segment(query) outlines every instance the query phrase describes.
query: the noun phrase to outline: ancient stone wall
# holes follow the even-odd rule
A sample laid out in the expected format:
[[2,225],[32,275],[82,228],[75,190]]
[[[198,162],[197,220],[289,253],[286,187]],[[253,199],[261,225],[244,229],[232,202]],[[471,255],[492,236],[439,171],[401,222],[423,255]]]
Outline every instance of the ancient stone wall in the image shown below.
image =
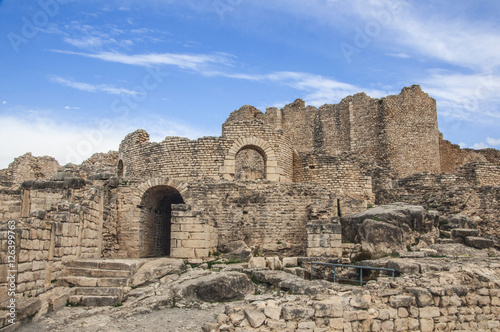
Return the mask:
[[[437,120],[436,101],[421,90],[419,86],[415,86],[404,88],[399,95],[386,97],[381,100],[382,105],[383,129],[382,136],[385,142],[386,155],[390,168],[396,170],[401,178],[414,173],[426,171],[440,174],[439,139],[439,133]],[[385,150],[383,145],[380,152]]]
[[[143,217],[145,203],[144,196],[149,190],[163,187],[178,190],[184,202],[197,215],[174,214],[171,220],[172,226],[171,240],[179,250],[184,247],[184,242],[174,242],[180,240],[203,240],[192,237],[202,236],[185,234],[178,230],[176,225],[196,224],[213,225],[217,233],[217,241],[219,249],[231,241],[242,240],[249,246],[257,247],[264,252],[271,252],[286,255],[297,254],[306,255],[306,225],[308,221],[316,219],[318,213],[322,214],[322,220],[331,220],[340,213],[354,213],[366,209],[366,200],[356,200],[336,193],[332,190],[313,184],[272,182],[263,180],[239,182],[230,181],[196,180],[185,182],[167,178],[159,178],[144,182],[131,179],[124,181],[115,189],[117,200],[118,249],[108,254],[115,257],[140,257],[144,246]],[[208,244],[198,248],[208,252]],[[191,250],[195,248],[186,247]]]
[[440,152],[441,167],[441,171],[444,172],[454,173],[458,167],[467,163],[475,161],[487,161],[486,157],[483,156],[475,150],[469,149],[461,149],[459,145],[453,144],[449,141],[443,139],[443,135],[440,134],[439,146]]
[[461,166],[455,174],[445,173],[437,175],[426,172],[413,175],[397,181],[397,185],[392,189],[381,189],[376,192],[376,204],[385,204],[398,201],[421,205],[428,209],[433,209],[450,214],[464,214],[476,222],[482,236],[487,236],[495,240],[496,245],[500,245],[500,238],[497,233],[500,226],[500,185],[499,176],[500,166],[482,162],[476,162]]
[[16,263],[15,268],[7,265],[7,259],[2,258],[0,268],[2,296],[8,293],[4,291],[6,278],[3,278],[8,270],[17,270],[17,292],[22,295],[36,295],[44,292],[54,286],[50,283],[61,275],[64,262],[78,258],[97,258],[101,256],[101,251],[103,219],[103,198],[102,191],[97,188],[86,187],[79,181],[67,181],[29,181],[22,184],[22,195],[13,190],[10,200],[17,201],[25,216],[15,219],[2,219],[0,230],[0,241],[2,256],[7,253],[9,230],[9,224],[15,224]]
[[286,135],[290,137],[294,147],[298,152],[307,153],[314,151],[335,155],[345,152],[353,152],[370,162],[375,162],[382,166],[388,167],[403,177],[418,172],[427,171],[440,173],[439,142],[436,105],[435,101],[415,85],[409,88],[404,88],[399,95],[377,99],[371,98],[363,93],[347,97],[335,105],[324,105],[317,109],[311,106],[305,107],[304,102],[299,99],[281,110],[282,117],[275,116],[277,111],[269,112],[269,121],[275,123],[281,119],[281,127]]
[[[416,272],[408,273],[394,279],[386,276],[379,276],[377,280],[371,280],[364,287],[360,287],[315,281],[306,284],[308,288],[294,294],[253,301],[247,304],[235,303],[228,304],[224,313],[219,315],[216,322],[205,325],[207,330],[232,330],[259,331],[264,330],[289,331],[419,331],[423,332],[442,331],[500,331],[500,291],[497,277],[499,272],[497,260],[474,262],[457,261],[444,263],[437,260],[430,264],[420,264],[423,270],[419,274],[419,264],[413,264],[417,267]],[[252,275],[260,281],[279,285],[283,291],[294,292],[297,288],[287,286],[294,283],[292,277],[278,284],[279,274],[272,274],[265,271],[256,271]],[[321,285],[332,289],[320,289]],[[266,274],[271,277],[266,280]],[[443,271],[443,264],[447,270]]]
[[31,153],[27,153],[15,159],[1,174],[0,172],[0,182],[11,182],[19,184],[24,181],[42,179],[47,179],[54,175],[60,167],[59,163],[52,157],[45,156],[43,157],[34,157]]
[[138,130],[133,133],[127,135],[120,145],[120,150],[119,157],[123,164],[123,177],[141,177],[146,178],[158,176],[166,176],[186,179],[199,177],[214,178],[219,178],[219,168],[223,165],[224,155],[223,151],[229,149],[231,142],[226,142],[217,138],[209,137],[203,138],[193,141],[186,138],[176,137],[166,137],[165,140],[159,143],[150,142],[148,133],[143,130]]
[[340,195],[345,195],[353,199],[358,199],[365,200],[367,204],[374,203],[375,198],[372,192],[372,177],[365,175],[359,165],[352,161],[349,154],[338,155],[334,157],[322,154],[318,155],[314,154],[309,154],[301,157],[301,169],[296,176],[295,181],[300,182],[316,183],[325,187]]
[[120,145],[120,160],[123,164],[123,177],[153,177],[164,176],[187,180],[195,178],[222,179],[234,179],[236,166],[235,159],[240,150],[254,150],[262,156],[265,166],[265,178],[269,180],[291,182],[293,175],[293,150],[290,142],[287,137],[270,126],[266,125],[260,120],[234,120],[242,118],[234,116],[223,125],[223,136],[219,138],[207,137],[192,141],[186,138],[174,137],[167,137],[163,142],[157,143],[149,142],[149,136],[145,131],[140,130],[128,135]]
[[308,184],[284,184],[255,181],[248,182],[198,183],[196,186],[192,185],[186,194],[186,198],[190,204],[203,212],[203,218],[216,222],[218,233],[218,242],[220,246],[233,241],[242,240],[250,247],[259,247],[260,252],[271,252],[286,255],[306,255],[306,224],[311,218],[310,214],[312,207],[319,202],[325,205],[322,209],[331,217],[337,216],[337,197],[329,190]]

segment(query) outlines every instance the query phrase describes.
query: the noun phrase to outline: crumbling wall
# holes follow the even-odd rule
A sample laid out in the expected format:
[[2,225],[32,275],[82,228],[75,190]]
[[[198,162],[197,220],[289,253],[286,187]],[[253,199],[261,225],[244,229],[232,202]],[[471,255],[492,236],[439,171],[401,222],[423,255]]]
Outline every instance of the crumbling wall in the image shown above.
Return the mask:
[[[15,266],[9,266],[4,258],[0,267],[0,275],[5,275],[9,271],[16,271],[17,289],[18,294],[30,296],[40,294],[53,287],[52,281],[61,276],[64,262],[78,258],[100,258],[102,238],[103,214],[103,200],[102,191],[97,188],[86,187],[84,182],[66,179],[65,181],[30,181],[23,183],[21,196],[13,190],[11,198],[18,201],[25,216],[15,219],[2,220],[0,228],[0,236],[2,248],[2,254],[7,253],[10,231],[15,231],[15,238],[11,240],[15,243],[16,251],[13,255],[16,259]],[[4,288],[7,284],[0,284],[0,289]],[[8,279],[2,278],[0,282],[4,283]],[[11,224],[16,226],[12,229],[8,228]],[[2,296],[8,293],[1,291]]]
[[24,181],[42,179],[48,179],[54,175],[60,167],[59,163],[52,157],[45,156],[41,157],[34,157],[31,153],[27,153],[14,159],[7,169],[3,170],[2,181],[16,183],[18,184]]
[[123,177],[140,177],[147,178],[157,176],[166,176],[184,179],[201,177],[212,178],[219,178],[219,169],[223,165],[224,157],[224,151],[229,149],[231,142],[212,137],[206,137],[193,141],[186,138],[176,137],[167,137],[161,142],[157,143],[149,141],[149,134],[143,130],[138,130],[133,133],[127,135],[120,145],[119,153],[119,157],[123,164]]
[[187,195],[187,200],[204,211],[203,217],[214,221],[217,226],[219,237],[218,244],[222,246],[232,241],[243,240],[248,246],[257,247],[264,252],[271,252],[286,255],[305,255],[306,243],[306,224],[311,218],[311,211],[318,202],[325,204],[322,209],[332,217],[337,215],[337,197],[329,190],[309,184],[286,184],[252,181],[244,183],[200,183],[195,186],[193,185]]
[[459,145],[453,144],[449,141],[443,139],[443,135],[441,133],[439,143],[441,166],[441,171],[444,172],[454,173],[458,167],[471,162],[481,161],[479,162],[488,162],[500,166],[500,151],[492,148],[478,150],[468,149],[461,149]]
[[374,203],[375,198],[372,192],[372,180],[370,176],[365,175],[363,171],[356,163],[352,161],[349,154],[345,154],[333,157],[328,155],[318,154],[309,154],[301,157],[301,167],[300,176],[295,178],[296,181],[301,182],[315,183],[329,188],[332,192],[349,197],[353,199],[358,199],[365,200],[367,204]]
[[[261,180],[240,182],[207,180],[194,180],[183,185],[175,180],[163,178],[145,184],[139,180],[132,179],[116,188],[117,196],[119,250],[115,253],[115,257],[140,257],[141,242],[141,193],[160,185],[166,185],[178,188],[185,203],[198,213],[196,217],[208,225],[214,225],[218,235],[218,246],[222,247],[232,241],[243,240],[249,246],[258,247],[260,251],[276,253],[282,255],[306,255],[306,225],[319,210],[327,220],[338,216],[339,212],[348,214],[358,212],[366,207],[366,201],[352,199],[345,196],[336,194],[331,190],[314,184],[273,182]],[[172,228],[172,242],[179,240],[186,240],[191,238],[175,238],[176,234]],[[172,218],[173,228],[175,222]]]
[[144,130],[139,130],[127,136],[120,145],[120,160],[123,164],[123,176],[128,178],[137,177],[153,177],[164,176],[186,180],[195,178],[218,179],[234,179],[235,171],[235,155],[242,149],[253,149],[257,151],[263,156],[266,166],[266,178],[271,180],[291,182],[293,177],[293,150],[289,139],[272,127],[264,124],[258,117],[254,119],[252,114],[252,120],[240,120],[242,116],[234,116],[224,123],[222,138],[206,137],[193,141],[186,138],[174,137],[167,137],[163,142],[157,143],[149,142],[149,136]]
[[419,86],[415,85],[408,88],[403,88],[399,95],[386,97],[381,100],[383,117],[383,135],[386,145],[381,147],[381,152],[385,152],[390,168],[396,170],[401,178],[415,173],[427,171],[440,174],[439,134],[437,118],[436,101],[421,90]]
[[437,175],[426,172],[413,175],[397,181],[397,185],[392,189],[381,189],[376,192],[376,204],[385,204],[399,201],[423,206],[428,209],[434,209],[447,214],[464,214],[476,222],[481,235],[489,237],[496,241],[496,245],[500,246],[500,238],[497,233],[500,226],[500,166],[482,162],[476,162],[462,166],[455,174],[445,173]]

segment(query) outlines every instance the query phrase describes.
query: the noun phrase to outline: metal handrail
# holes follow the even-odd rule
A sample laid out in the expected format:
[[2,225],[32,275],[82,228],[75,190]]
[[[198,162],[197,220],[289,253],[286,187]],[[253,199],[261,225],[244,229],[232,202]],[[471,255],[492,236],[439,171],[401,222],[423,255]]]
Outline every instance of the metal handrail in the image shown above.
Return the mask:
[[395,269],[384,268],[374,267],[355,265],[349,265],[330,263],[315,262],[311,262],[311,279],[312,281],[314,277],[313,268],[314,265],[319,265],[332,266],[333,268],[334,276],[333,281],[336,282],[337,280],[352,281],[356,281],[352,279],[338,278],[336,276],[336,269],[337,267],[348,268],[359,268],[360,270],[360,286],[363,286],[364,281],[362,280],[363,278],[363,269],[372,270],[379,270],[392,272],[392,277],[394,280],[395,276]]

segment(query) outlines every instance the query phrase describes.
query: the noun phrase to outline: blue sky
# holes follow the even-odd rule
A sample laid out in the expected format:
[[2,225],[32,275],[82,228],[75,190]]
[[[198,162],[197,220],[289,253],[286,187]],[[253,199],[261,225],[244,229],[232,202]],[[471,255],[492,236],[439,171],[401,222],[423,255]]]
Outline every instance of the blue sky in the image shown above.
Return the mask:
[[2,0],[0,4],[0,142],[0,168],[5,168],[17,156],[29,151],[36,155],[52,155],[61,163],[80,162],[94,153],[115,150],[126,134],[140,128],[147,129],[153,141],[161,141],[166,136],[183,136],[191,138],[220,135],[222,124],[231,112],[246,103],[265,111],[266,107],[286,105],[301,97],[308,104],[319,106],[325,103],[337,103],[345,97],[362,91],[375,98],[398,93],[403,87],[418,84],[438,102],[438,121],[445,138],[464,147],[500,147],[500,1],[489,1],[337,0],[100,0]]

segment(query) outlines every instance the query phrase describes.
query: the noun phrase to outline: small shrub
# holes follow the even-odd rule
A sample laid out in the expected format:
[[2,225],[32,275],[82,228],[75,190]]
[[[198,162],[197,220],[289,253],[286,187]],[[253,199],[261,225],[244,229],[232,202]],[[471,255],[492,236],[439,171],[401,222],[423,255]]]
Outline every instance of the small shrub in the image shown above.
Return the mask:
[[356,262],[366,260],[372,259],[373,256],[371,252],[366,250],[363,250],[357,254],[352,258],[352,262]]
[[253,283],[257,285],[261,284],[263,283],[259,281],[254,275],[250,275],[250,279]]
[[120,307],[123,305],[120,301],[118,304],[117,302],[114,306],[115,308]]
[[406,248],[408,252],[412,252],[413,251],[410,244],[408,244],[407,243]]
[[373,215],[372,220],[379,221],[383,221],[378,217],[374,216]]

